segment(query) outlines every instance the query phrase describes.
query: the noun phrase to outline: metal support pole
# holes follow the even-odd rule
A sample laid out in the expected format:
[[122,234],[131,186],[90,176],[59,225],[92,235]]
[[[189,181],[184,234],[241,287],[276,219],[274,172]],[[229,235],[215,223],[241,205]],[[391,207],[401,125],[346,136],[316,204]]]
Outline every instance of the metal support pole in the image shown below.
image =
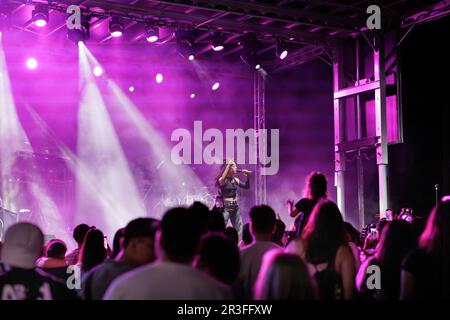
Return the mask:
[[255,205],[266,203],[266,176],[261,174],[262,170],[262,163],[266,163],[261,158],[261,156],[266,154],[266,149],[267,137],[261,132],[264,132],[266,128],[265,123],[265,81],[263,75],[259,72],[254,72],[254,116],[255,144],[254,152],[256,153],[254,159],[256,159],[254,178],[255,184]]
[[[362,154],[360,149],[358,149],[357,154],[357,158],[356,162],[357,166],[357,179],[358,201],[359,227],[361,229],[365,226],[365,215],[364,192],[364,175]],[[360,97],[359,93],[356,97],[356,108],[357,130],[357,138],[358,140],[362,139],[362,112],[361,107]],[[360,41],[359,37],[356,37],[356,85],[359,86],[360,76]]]
[[376,127],[376,134],[379,140],[376,147],[379,183],[379,202],[380,218],[385,218],[386,212],[385,212],[388,207],[388,151],[387,136],[386,113],[386,92],[385,69],[383,38],[380,36],[376,38],[376,42],[374,54],[374,72],[375,80],[380,82],[379,88],[375,90],[375,105]]
[[[339,148],[339,144],[344,141],[344,106],[342,99],[338,98],[334,98],[334,132],[335,154],[335,186],[337,189],[337,204],[345,221],[345,189],[344,182],[345,160],[345,152]],[[342,44],[336,49],[334,50],[333,73],[333,84],[334,92],[339,91],[343,86],[343,59]]]

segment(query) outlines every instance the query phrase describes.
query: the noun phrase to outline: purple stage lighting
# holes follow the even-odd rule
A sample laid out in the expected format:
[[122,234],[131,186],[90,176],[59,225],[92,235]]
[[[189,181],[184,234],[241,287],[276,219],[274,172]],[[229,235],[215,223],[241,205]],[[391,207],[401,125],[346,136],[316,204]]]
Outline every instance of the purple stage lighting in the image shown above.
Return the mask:
[[145,36],[147,41],[151,43],[153,43],[159,40],[159,31],[158,27],[152,26],[148,26],[146,29]]
[[99,77],[103,74],[103,70],[100,66],[96,66],[95,68],[94,66],[93,72],[94,76]]
[[32,70],[36,69],[38,65],[38,61],[35,58],[31,57],[27,59],[26,64],[27,68],[31,70]]
[[189,55],[188,59],[189,61],[193,61],[195,58],[193,54],[192,54],[190,55]]
[[278,41],[276,45],[276,54],[279,58],[281,60],[285,59],[287,57],[288,53],[288,49],[286,43],[285,43],[282,41]]
[[196,95],[194,94],[196,93],[191,93],[190,96],[191,99],[194,99]]
[[32,13],[32,19],[37,27],[43,27],[47,25],[49,19],[49,15],[48,10],[45,6],[41,5],[36,5],[36,6]]
[[109,24],[109,28],[111,36],[115,38],[121,37],[123,35],[124,27],[123,23],[121,22],[120,18],[116,17],[112,17],[110,22]]
[[215,32],[213,35],[212,42],[212,46],[214,51],[219,52],[217,51],[222,51],[224,48],[225,37],[224,36],[221,32]]
[[158,83],[162,83],[163,79],[163,75],[160,73],[158,73],[155,78],[155,81]]
[[214,83],[212,86],[212,90],[215,91],[220,87],[220,83],[218,82]]
[[130,93],[131,91],[131,93],[135,91],[135,87],[134,86],[130,86],[128,89]]

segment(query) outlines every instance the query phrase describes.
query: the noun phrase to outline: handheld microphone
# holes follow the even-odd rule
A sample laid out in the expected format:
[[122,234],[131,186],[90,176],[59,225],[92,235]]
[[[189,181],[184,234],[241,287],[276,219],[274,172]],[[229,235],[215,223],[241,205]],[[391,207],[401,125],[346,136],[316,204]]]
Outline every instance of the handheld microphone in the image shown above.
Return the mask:
[[246,173],[251,173],[253,172],[248,170],[242,169],[237,169],[237,172],[239,173],[248,172]]

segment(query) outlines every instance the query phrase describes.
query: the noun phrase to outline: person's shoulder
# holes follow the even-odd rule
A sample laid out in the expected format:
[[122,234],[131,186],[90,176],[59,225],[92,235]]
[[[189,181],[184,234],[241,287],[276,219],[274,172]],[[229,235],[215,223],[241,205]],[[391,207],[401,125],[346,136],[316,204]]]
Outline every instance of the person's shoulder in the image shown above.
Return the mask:
[[353,255],[351,247],[347,244],[343,244],[339,246],[336,253],[336,259],[337,261],[348,258],[352,258],[353,260]]
[[152,267],[151,265],[146,265],[134,269],[124,273],[120,275],[111,282],[102,299],[123,299],[124,297],[120,295],[126,295],[127,291],[129,293],[135,288],[145,285],[145,280],[149,280],[148,273],[148,269]]
[[289,243],[285,249],[285,251],[289,253],[293,253],[303,256],[304,252],[304,244],[303,240],[299,239],[295,239]]
[[420,248],[416,248],[412,250],[405,256],[405,257],[402,263],[402,268],[406,271],[413,272],[419,267],[425,264],[430,260],[430,255],[424,250]]
[[188,272],[183,276],[189,277],[196,285],[200,285],[204,290],[208,291],[212,294],[211,299],[230,299],[232,295],[231,290],[229,287],[221,283],[204,272],[199,270],[192,267],[188,267]]

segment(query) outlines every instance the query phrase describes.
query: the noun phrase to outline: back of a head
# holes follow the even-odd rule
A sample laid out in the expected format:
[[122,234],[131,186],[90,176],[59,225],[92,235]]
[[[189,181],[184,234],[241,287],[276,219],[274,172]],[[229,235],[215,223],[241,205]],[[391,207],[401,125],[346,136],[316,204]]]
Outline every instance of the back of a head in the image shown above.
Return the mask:
[[73,231],[73,237],[79,246],[80,245],[82,244],[86,235],[90,228],[87,224],[80,224],[76,226]]
[[17,267],[21,268],[30,269],[34,268],[36,260],[42,254],[44,242],[44,237],[42,231],[36,226],[32,224],[24,222],[15,224],[8,228],[5,235],[3,247],[2,246],[0,261],[13,267]]
[[275,231],[272,236],[272,242],[280,244],[282,241],[282,239],[285,232],[286,226],[284,222],[280,220],[277,219],[275,223]]
[[359,246],[360,244],[360,233],[352,224],[348,222],[344,222],[344,226],[346,231],[347,238],[349,241],[354,243]]
[[125,228],[121,228],[116,231],[116,232],[113,239],[113,248],[111,256],[111,258],[115,258],[118,255],[122,248],[121,249],[122,241],[124,234]]
[[189,208],[192,219],[195,220],[195,224],[198,228],[201,234],[205,234],[208,230],[209,219],[210,213],[209,208],[204,204],[198,201],[195,201]]
[[239,235],[237,230],[236,229],[236,228],[230,226],[226,228],[224,233],[225,237],[226,237],[231,240],[234,244],[238,245],[239,241]]
[[251,244],[253,241],[253,237],[250,231],[250,225],[251,224],[247,223],[243,226],[242,237],[242,241],[247,245]]
[[[419,247],[432,255],[439,255],[446,258],[450,257],[450,199],[445,201],[441,201],[438,205],[434,207],[426,222],[425,228],[420,237],[419,242]],[[442,199],[449,199],[450,197],[448,196]]]
[[211,210],[210,212],[209,219],[208,230],[211,232],[224,232],[226,227],[225,221],[223,215],[220,211],[215,210]]
[[223,283],[230,285],[235,281],[239,273],[240,261],[239,251],[236,244],[222,235],[213,233],[205,235],[201,240],[198,251],[199,259],[199,263],[206,267],[215,278]]
[[262,265],[255,286],[255,299],[260,300],[309,300],[314,299],[314,292],[312,282],[306,266],[302,259],[297,254],[285,253],[275,250],[271,250],[264,256]]
[[311,199],[317,200],[322,197],[326,197],[327,193],[327,180],[325,176],[325,175],[320,172],[313,172],[308,175],[307,179],[307,197]]
[[50,258],[60,259],[64,259],[65,254],[67,250],[67,246],[66,245],[62,240],[57,239],[53,239],[47,244],[46,249],[46,256]]
[[307,224],[306,225],[301,237],[304,242],[306,258],[310,263],[317,264],[331,261],[334,257],[338,248],[346,243],[346,236],[344,222],[341,214],[336,204],[331,201],[322,198],[318,203],[313,210]]
[[138,218],[129,222],[124,229],[123,236],[123,240],[122,244],[125,249],[127,247],[131,239],[138,238],[151,237],[153,240],[159,227],[159,221],[152,218]]
[[95,228],[91,228],[87,233],[80,253],[80,258],[82,265],[84,271],[88,271],[105,260],[107,255],[106,249],[104,246],[104,236],[101,230]]
[[383,231],[384,228],[392,222],[386,219],[382,219],[377,223],[376,227],[377,233],[381,235]]
[[384,227],[379,244],[377,248],[377,256],[380,263],[387,267],[399,268],[403,259],[413,248],[415,244],[415,240],[412,225],[408,222],[400,220],[394,220]]
[[178,208],[174,208],[166,212],[161,222],[161,235],[160,244],[167,258],[172,261],[182,263],[189,263],[195,255],[198,243],[201,236],[197,229],[194,225],[188,209],[180,207]]
[[251,208],[250,213],[251,223],[253,232],[259,234],[264,234],[271,235],[275,225],[276,221],[276,215],[274,211],[270,206],[264,205],[258,205],[260,206],[255,206]]

